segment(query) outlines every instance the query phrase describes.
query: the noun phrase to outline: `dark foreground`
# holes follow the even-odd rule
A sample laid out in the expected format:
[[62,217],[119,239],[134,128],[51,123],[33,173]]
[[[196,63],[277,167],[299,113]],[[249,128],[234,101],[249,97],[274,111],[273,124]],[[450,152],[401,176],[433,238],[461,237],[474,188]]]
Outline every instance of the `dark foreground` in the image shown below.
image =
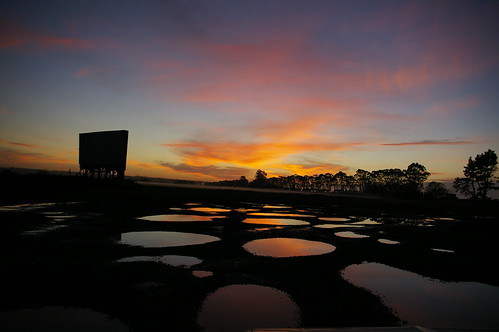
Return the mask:
[[[482,204],[458,201],[441,202],[396,200],[314,194],[310,195],[274,192],[252,192],[231,190],[146,186],[129,183],[99,183],[82,179],[59,178],[54,181],[41,178],[17,178],[4,180],[0,197],[0,206],[24,203],[57,203],[50,205],[32,205],[0,210],[1,225],[0,240],[2,258],[0,269],[0,311],[59,306],[91,309],[117,319],[135,331],[198,331],[197,317],[206,296],[221,287],[237,284],[251,284],[272,287],[289,294],[300,309],[302,327],[396,326],[405,324],[374,295],[345,281],[339,273],[348,266],[366,261],[380,263],[443,281],[471,281],[499,286],[499,274],[495,265],[499,248],[499,209],[496,203]],[[335,246],[336,250],[328,254],[316,256],[278,258],[254,256],[242,248],[245,243],[256,239],[289,237],[325,242]],[[119,243],[121,233],[134,231],[169,231],[199,233],[220,237],[220,241],[199,245],[163,248],[146,248]],[[278,227],[247,224],[242,222],[248,216],[243,208],[269,213],[302,213],[310,216],[298,218],[311,225]],[[318,217],[341,217],[359,221],[369,219],[381,223],[353,230],[370,237],[363,239],[340,238],[333,234],[339,230],[312,227],[322,223]],[[143,216],[180,213],[213,216],[211,212],[191,212],[192,202],[201,207],[223,207],[230,211],[216,213],[217,220],[192,222],[157,222],[136,219]],[[152,262],[116,263],[125,256],[181,255],[198,257],[203,262],[191,268],[173,266]],[[377,240],[380,236],[401,242],[395,246],[380,244]],[[422,227],[428,218],[452,218],[458,221],[441,219],[430,227]],[[201,278],[193,275],[192,270],[210,271],[213,275]],[[452,249],[452,254],[435,251],[430,248]]]

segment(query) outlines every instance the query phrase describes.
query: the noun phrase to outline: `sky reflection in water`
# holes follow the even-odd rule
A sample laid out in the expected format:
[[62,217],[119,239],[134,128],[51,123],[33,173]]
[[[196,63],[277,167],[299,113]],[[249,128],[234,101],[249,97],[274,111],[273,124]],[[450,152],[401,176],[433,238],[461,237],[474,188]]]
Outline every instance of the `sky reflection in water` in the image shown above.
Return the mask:
[[270,225],[289,226],[296,225],[309,225],[310,223],[300,220],[296,219],[278,218],[249,218],[242,221],[249,224]]
[[271,238],[267,239],[262,239],[256,240],[246,243],[243,247],[244,249],[253,254],[259,256],[267,256],[279,258],[286,257],[308,256],[325,254],[333,251],[337,248],[332,245],[322,242],[291,238]]
[[352,232],[353,231],[343,231],[341,232],[336,232],[335,235],[339,237],[348,238],[366,238],[370,237],[368,235],[364,235]]
[[49,331],[60,332],[73,331],[77,332],[98,331],[105,331],[113,332],[130,331],[129,327],[120,321],[109,316],[89,309],[53,306],[55,307],[49,307],[22,309],[11,311],[0,312],[1,329],[5,331]]
[[417,274],[377,263],[366,263],[357,265],[350,265],[342,271],[343,278],[358,287],[366,288],[375,294],[380,296],[385,305],[395,310],[398,316],[409,324],[430,327],[488,328],[499,329],[499,287],[492,286],[475,282],[444,282],[423,277]]
[[208,235],[191,233],[175,232],[149,231],[142,232],[134,232],[122,233],[120,242],[127,245],[147,247],[171,247],[203,244],[220,240],[220,238]]
[[300,316],[299,309],[292,299],[285,293],[274,288],[256,285],[246,284],[248,285],[232,285],[220,288],[213,293],[207,296],[199,313],[198,318],[198,323],[203,327],[204,331],[231,332],[241,332],[250,330],[251,328],[260,327],[290,328],[297,327],[300,321]]
[[140,256],[126,257],[118,260],[119,263],[134,262],[156,262],[173,266],[177,266],[188,267],[199,264],[203,261],[195,257],[190,256],[172,255],[164,255],[162,256]]
[[212,221],[214,217],[208,216],[191,215],[183,214],[174,214],[168,215],[155,215],[147,216],[139,218],[141,220],[151,221],[170,222],[186,222],[207,221]]

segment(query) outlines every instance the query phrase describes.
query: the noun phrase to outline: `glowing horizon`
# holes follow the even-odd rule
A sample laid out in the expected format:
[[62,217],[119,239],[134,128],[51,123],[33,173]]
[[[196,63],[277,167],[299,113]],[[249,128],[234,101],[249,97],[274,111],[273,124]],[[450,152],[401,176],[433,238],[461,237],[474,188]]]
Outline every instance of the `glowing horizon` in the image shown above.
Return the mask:
[[49,5],[33,1],[1,4],[0,51],[2,74],[0,96],[0,166],[63,170],[78,169],[78,133],[122,129],[130,131],[126,174],[205,181],[230,180],[244,175],[250,180],[258,168],[271,175],[310,175],[343,171],[351,176],[358,169],[406,168],[412,162],[423,164],[432,175],[431,180],[449,180],[461,175],[467,159],[489,149],[499,152],[498,111],[499,48],[494,33],[499,27],[499,4],[486,1],[467,2],[395,1],[358,2],[354,1],[220,1],[152,1],[142,3],[124,3],[117,1],[90,4],[86,1]]

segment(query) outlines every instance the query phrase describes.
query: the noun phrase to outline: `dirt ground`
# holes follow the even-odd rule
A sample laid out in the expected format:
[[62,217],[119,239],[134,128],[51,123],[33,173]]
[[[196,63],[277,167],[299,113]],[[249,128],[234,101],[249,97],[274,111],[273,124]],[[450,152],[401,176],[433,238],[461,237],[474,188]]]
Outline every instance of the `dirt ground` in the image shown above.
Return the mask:
[[[0,264],[0,311],[55,306],[89,308],[120,320],[136,331],[174,330],[179,331],[200,331],[196,318],[206,296],[221,287],[234,284],[253,284],[272,287],[288,293],[300,309],[302,327],[397,326],[403,324],[376,296],[345,281],[339,274],[345,267],[367,261],[381,263],[444,281],[474,281],[499,286],[499,273],[490,267],[499,252],[499,223],[497,203],[415,201],[362,197],[270,191],[229,190],[221,188],[204,188],[141,185],[127,182],[119,184],[76,180],[7,180],[0,194],[0,215],[1,223],[0,244],[3,257]],[[282,258],[256,256],[243,249],[243,245],[253,239],[286,237],[325,242],[335,246],[336,250],[326,255]],[[174,231],[206,234],[218,237],[220,241],[200,245],[160,248],[147,248],[119,243],[121,233],[134,231]],[[183,213],[192,214],[192,202],[202,207],[217,207],[227,209],[211,221],[187,222],[156,222],[136,219],[148,215]],[[309,216],[299,218],[310,225],[275,227],[242,223],[251,208],[266,213],[301,213]],[[369,219],[379,223],[354,230],[370,237],[361,240],[337,237],[333,234],[339,230],[313,227],[321,222],[320,217],[347,217],[353,222]],[[203,262],[193,267],[181,267],[151,262],[117,263],[123,257],[178,255],[198,257]],[[377,241],[381,236],[401,242],[395,246],[383,245]],[[211,271],[213,275],[202,278],[193,275],[192,270]],[[431,250],[433,247],[453,250],[452,254]],[[214,216],[208,212],[194,212],[198,215]]]

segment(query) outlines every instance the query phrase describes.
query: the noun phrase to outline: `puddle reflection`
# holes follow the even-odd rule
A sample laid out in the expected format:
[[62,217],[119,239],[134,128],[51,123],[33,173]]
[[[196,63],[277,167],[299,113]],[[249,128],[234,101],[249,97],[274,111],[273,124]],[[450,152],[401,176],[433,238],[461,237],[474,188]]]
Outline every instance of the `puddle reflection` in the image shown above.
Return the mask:
[[326,254],[334,251],[336,247],[327,243],[293,238],[271,238],[267,239],[262,239],[256,240],[246,243],[243,247],[244,249],[253,254],[259,256],[266,256],[278,258],[319,255]]
[[208,277],[213,276],[213,272],[209,271],[197,270],[193,271],[192,270],[192,274],[197,277],[200,278],[204,278]]
[[221,240],[220,238],[208,235],[191,233],[175,232],[151,231],[146,231],[142,232],[134,232],[122,233],[120,243],[128,245],[145,247],[149,248],[162,247],[171,247],[203,244]]
[[120,263],[137,262],[156,262],[168,265],[174,266],[185,267],[190,267],[202,263],[202,260],[195,257],[188,256],[172,255],[166,255],[162,256],[136,256],[123,258],[116,261]]
[[435,248],[431,248],[431,250],[439,252],[448,253],[455,253],[455,251],[454,250],[442,249]]
[[392,245],[396,244],[400,244],[400,242],[392,240],[386,239],[378,239],[378,242],[385,244]]
[[229,209],[220,208],[202,207],[197,207],[195,208],[190,208],[189,210],[197,212],[214,213],[224,213],[232,211]]
[[315,217],[312,215],[303,214],[287,213],[280,213],[276,212],[272,213],[264,212],[256,212],[254,213],[248,213],[249,216],[257,216],[276,217]]
[[248,331],[256,327],[294,328],[299,326],[300,320],[300,315],[299,308],[289,296],[288,294],[274,288],[256,285],[246,284],[248,285],[232,285],[220,288],[213,293],[207,296],[199,313],[197,321],[200,326],[206,331],[229,332],[239,332]]
[[302,225],[311,225],[308,222],[296,219],[274,218],[249,218],[242,221],[245,223],[263,225],[276,225],[281,226]]
[[313,227],[322,228],[361,228],[364,226],[360,225],[342,224],[318,224],[320,225],[316,225]]
[[369,219],[365,219],[365,220],[357,222],[352,223],[352,224],[357,225],[381,225],[381,222],[376,221]]
[[349,218],[333,217],[319,217],[321,218],[317,218],[322,221],[339,222],[345,222],[350,220]]
[[171,222],[188,222],[207,221],[211,221],[213,220],[211,216],[188,215],[186,214],[173,214],[169,215],[154,215],[137,218],[140,220],[150,221]]
[[343,231],[341,232],[336,232],[335,235],[339,237],[348,238],[366,238],[370,237],[368,235],[364,235],[352,232],[353,231]]
[[53,306],[55,307],[50,307],[34,308],[0,312],[0,320],[2,323],[2,330],[7,331],[85,331],[109,331],[113,332],[130,331],[130,328],[122,322],[107,315],[89,309]]
[[394,310],[400,319],[407,321],[409,325],[425,326],[446,328],[488,328],[495,329],[499,328],[499,316],[496,311],[499,306],[499,287],[492,286],[475,282],[444,282],[423,277],[417,274],[377,263],[365,263],[358,265],[350,265],[342,271],[343,278],[357,287],[365,288],[379,296],[386,305]]

